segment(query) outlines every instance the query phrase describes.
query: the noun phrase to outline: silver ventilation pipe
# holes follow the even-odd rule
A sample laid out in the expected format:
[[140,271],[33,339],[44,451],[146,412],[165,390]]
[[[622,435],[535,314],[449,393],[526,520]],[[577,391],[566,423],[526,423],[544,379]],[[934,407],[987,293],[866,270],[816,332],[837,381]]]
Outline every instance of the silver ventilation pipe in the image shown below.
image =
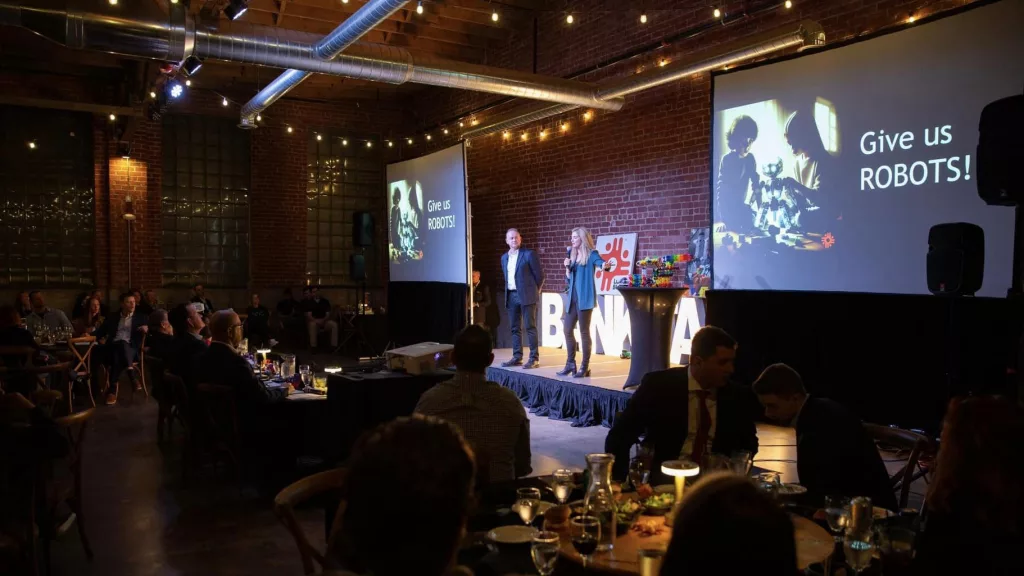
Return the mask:
[[[340,55],[331,60],[322,60],[315,56],[316,35],[261,25],[233,23],[213,29],[196,29],[194,54],[198,57],[287,68],[307,72],[312,72],[398,84],[407,82],[489,93],[611,110],[620,110],[624,101],[620,98],[598,98],[595,85],[582,82],[465,63],[434,57],[415,55],[400,47],[356,41]],[[243,121],[247,111],[243,107]]]
[[[313,47],[313,53],[318,60],[328,60],[334,58],[365,34],[388,19],[393,14],[408,2],[408,0],[370,0],[321,40]],[[268,84],[242,107],[239,128],[253,128],[257,125],[254,117],[307,78],[312,72],[292,68],[287,70]]]
[[[713,70],[794,47],[808,47],[824,44],[824,33],[820,25],[812,21],[803,21],[718,48],[712,56],[675,62],[634,75],[598,82],[598,95],[610,98],[620,98],[693,75]],[[463,138],[472,138],[514,128],[573,110],[573,106],[533,103],[524,105],[492,118],[488,123],[468,129],[463,134]]]

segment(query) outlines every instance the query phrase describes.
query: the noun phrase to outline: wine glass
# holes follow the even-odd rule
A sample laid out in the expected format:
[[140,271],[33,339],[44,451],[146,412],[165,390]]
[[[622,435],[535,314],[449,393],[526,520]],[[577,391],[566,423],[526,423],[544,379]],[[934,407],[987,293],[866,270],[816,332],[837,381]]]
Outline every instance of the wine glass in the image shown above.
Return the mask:
[[525,488],[516,489],[517,499],[515,507],[520,517],[527,526],[531,525],[537,514],[541,497],[540,490],[536,488],[529,487]]
[[301,377],[302,384],[304,389],[310,387],[312,380],[312,373],[309,365],[300,365],[299,370]]
[[870,566],[871,561],[874,549],[874,545],[871,532],[848,532],[844,539],[844,550],[847,563],[853,570],[855,574],[859,574]]
[[588,565],[600,541],[601,533],[600,520],[596,516],[588,515],[581,515],[570,518],[571,540],[575,549],[581,556],[584,568]]
[[535,566],[538,572],[542,576],[549,576],[553,573],[555,565],[559,555],[559,533],[550,531],[541,531],[533,538],[531,546],[531,555]]
[[826,496],[825,501],[825,509],[828,525],[834,536],[834,538],[837,543],[841,541],[841,534],[848,522],[850,511],[850,498],[839,496]]
[[650,474],[650,470],[645,466],[643,461],[638,458],[634,458],[630,463],[628,473],[630,482],[634,490],[638,489],[640,486],[648,483]]
[[552,474],[553,482],[553,489],[556,499],[560,504],[564,505],[569,499],[574,486],[574,475],[572,471],[567,469],[558,469]]

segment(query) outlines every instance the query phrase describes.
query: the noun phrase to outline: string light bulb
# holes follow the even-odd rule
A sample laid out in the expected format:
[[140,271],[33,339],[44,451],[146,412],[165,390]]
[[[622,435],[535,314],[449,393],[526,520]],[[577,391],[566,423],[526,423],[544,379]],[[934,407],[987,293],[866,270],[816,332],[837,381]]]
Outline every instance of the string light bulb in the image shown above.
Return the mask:
[[320,134],[316,134],[316,140],[318,141],[322,141],[322,135]]
[[109,119],[111,122],[116,121],[116,116],[114,113],[110,113],[112,114],[109,114]]
[[480,120],[474,119],[471,121],[471,125],[474,126],[478,125]]
[[464,127],[464,124],[461,120],[458,124],[458,125],[460,128]]
[[571,25],[572,24],[574,23],[574,18],[572,14],[568,14],[566,18],[566,23]]
[[366,147],[368,148],[372,148],[372,141],[367,141],[366,143]]
[[170,3],[173,4],[177,4],[179,0],[170,0]]
[[449,132],[447,128],[443,129],[443,134],[447,135],[448,133],[449,135]]
[[259,114],[257,114],[256,119],[257,122],[262,121],[262,116]]
[[640,16],[640,20],[639,18],[641,24],[646,24],[648,20],[647,15],[644,13],[643,12]]
[[349,2],[349,0],[341,0],[342,4],[348,4]]
[[716,8],[713,10],[713,14],[714,18],[721,18],[722,14],[720,10],[721,9]]
[[784,7],[787,9],[791,9],[793,5],[792,0],[786,0],[784,4]]
[[416,10],[417,14],[423,15],[424,9],[421,1],[417,3],[417,4]]
[[668,59],[663,58],[659,60],[658,65],[659,67],[663,67],[667,65],[669,63]]
[[540,139],[545,139],[547,136],[547,131],[545,130],[541,130],[539,134]]
[[413,140],[412,138],[408,138],[407,141],[408,144],[411,145],[413,144]]
[[586,111],[583,116],[583,120],[587,121],[591,120],[594,114],[590,111]]
[[497,11],[496,10],[492,12],[491,19],[494,23],[499,21],[499,15]]
[[151,91],[149,92],[150,98],[154,99],[157,98],[157,95],[155,91]]
[[508,140],[510,137],[511,136],[509,131],[504,131],[502,134],[503,139]]
[[560,127],[560,129],[563,133],[564,132],[568,131],[569,127],[569,125],[567,122],[563,122]]
[[186,87],[191,87],[191,83],[192,84],[190,79],[186,79],[185,84]]
[[390,148],[394,147],[393,146],[393,142],[389,140],[388,142],[387,140],[387,146]]
[[348,142],[348,140],[346,139],[342,139],[342,144],[343,146],[347,146]]
[[293,128],[291,126],[287,126],[287,133],[289,133],[289,134],[293,132]]
[[118,0],[108,0],[110,5],[115,6],[118,4]]
[[427,141],[430,141],[432,138],[430,134],[426,134],[425,138],[426,138]]
[[33,141],[29,141],[28,144],[28,148],[33,150],[36,149],[36,143]]
[[910,13],[907,19],[907,23],[914,23],[916,20],[916,18],[913,13]]
[[226,107],[229,105],[229,102],[227,98],[225,96],[222,100],[222,104],[225,108]]
[[528,135],[527,132],[523,132],[521,135],[521,139],[522,141],[526,141],[528,139]]

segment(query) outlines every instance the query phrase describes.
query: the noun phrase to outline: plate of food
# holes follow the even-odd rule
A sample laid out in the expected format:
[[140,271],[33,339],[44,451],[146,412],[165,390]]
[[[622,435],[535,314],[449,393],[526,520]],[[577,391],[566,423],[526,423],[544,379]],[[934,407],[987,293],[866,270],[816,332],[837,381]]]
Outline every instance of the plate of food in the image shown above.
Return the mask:
[[784,483],[776,485],[774,492],[780,496],[795,496],[802,495],[807,493],[807,488],[799,484],[791,483]]
[[532,527],[521,525],[500,526],[489,531],[486,536],[488,540],[497,544],[513,545],[530,543],[537,534],[538,530]]
[[666,514],[671,508],[675,502],[675,498],[674,494],[668,493],[655,493],[655,494],[643,500],[642,503],[645,515],[657,516]]

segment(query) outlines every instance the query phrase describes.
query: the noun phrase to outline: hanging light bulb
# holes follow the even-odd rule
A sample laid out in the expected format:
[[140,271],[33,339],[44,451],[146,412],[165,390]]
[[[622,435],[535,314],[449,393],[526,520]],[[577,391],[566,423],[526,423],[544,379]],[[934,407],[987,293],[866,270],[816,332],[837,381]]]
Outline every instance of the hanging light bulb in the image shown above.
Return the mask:
[[541,139],[545,139],[547,135],[547,131],[545,130],[541,130],[539,134],[540,138]]
[[322,135],[318,134],[316,134],[316,140],[318,141],[322,141]]
[[345,146],[347,146],[348,142],[347,139],[343,139],[342,141],[342,145]]
[[527,132],[523,132],[521,135],[521,139],[522,141],[526,141],[528,139],[528,135]]
[[262,116],[259,114],[257,114],[256,119],[257,122],[262,121]]
[[646,24],[648,20],[647,15],[644,13],[643,12],[640,16],[640,23],[642,24]]
[[443,134],[447,135],[449,132],[447,128],[443,129]]
[[584,113],[583,118],[586,121],[590,121],[593,116],[592,111],[588,111]]
[[714,18],[721,18],[722,14],[720,10],[721,9],[716,8],[713,10],[713,14]]
[[150,98],[154,99],[158,96],[157,95],[155,91],[151,91],[149,92]]
[[387,140],[387,145],[389,148],[393,147],[393,142],[389,140],[388,142]]
[[464,125],[464,124],[461,120],[458,124],[458,125],[461,129]]
[[423,15],[424,9],[421,1],[417,3],[417,4],[416,10],[417,14]]
[[791,9],[793,5],[792,0],[786,0],[784,5],[786,9]]
[[118,0],[109,0],[109,4],[113,6],[115,6],[118,4]]
[[499,20],[499,15],[497,11],[496,10],[492,12],[491,18],[493,22],[498,22]]
[[222,100],[222,105],[226,107],[227,106],[229,105],[229,102],[227,98],[225,96]]
[[109,120],[113,122],[114,121],[116,121],[116,115],[112,113],[109,116]]
[[407,141],[408,144],[411,145],[413,144],[413,140],[412,138],[408,138]]
[[508,140],[510,137],[510,132],[506,131],[505,130],[502,134],[503,139]]
[[566,18],[566,23],[569,24],[573,24],[574,20],[574,18],[572,14],[568,14]]
[[426,134],[425,138],[426,138],[427,141],[430,141],[432,137],[431,136],[430,134]]
[[293,132],[293,128],[290,126],[288,126],[287,129],[287,131],[289,134]]
[[366,147],[368,148],[372,148],[372,143],[371,141],[367,141],[366,143]]
[[567,122],[561,124],[560,129],[563,133],[564,132],[568,131],[569,127],[569,125]]
[[190,79],[186,79],[185,84],[186,87],[191,87],[191,83],[192,84]]
[[28,148],[33,150],[36,149],[36,143],[33,141],[29,141],[28,144]]

